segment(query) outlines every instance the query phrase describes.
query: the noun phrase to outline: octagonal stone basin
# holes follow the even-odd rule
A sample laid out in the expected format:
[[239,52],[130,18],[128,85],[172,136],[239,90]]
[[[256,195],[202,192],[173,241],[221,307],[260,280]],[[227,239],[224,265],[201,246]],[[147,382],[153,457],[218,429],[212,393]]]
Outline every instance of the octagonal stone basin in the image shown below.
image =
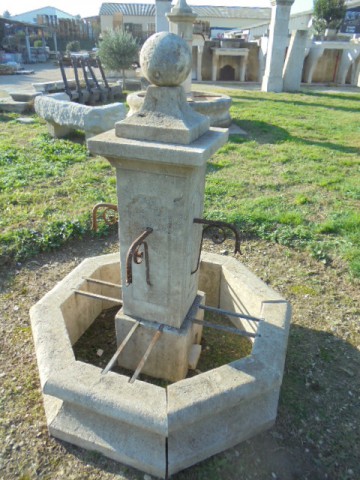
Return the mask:
[[[218,127],[225,128],[229,127],[231,123],[231,119],[229,111],[232,101],[230,97],[226,95],[218,94],[207,92],[198,92],[195,91],[191,92],[191,98],[188,98],[189,105],[196,111],[201,114],[208,116],[210,120],[210,127]],[[139,111],[143,103],[145,97],[146,91],[140,91],[127,95],[127,102],[130,108],[128,115],[129,116]]]
[[74,293],[74,289],[86,290],[115,298],[119,298],[119,289],[87,282],[85,276],[120,284],[119,254],[112,254],[86,259],[30,310],[31,320],[49,433],[55,437],[94,451],[158,477],[164,478],[228,448],[272,426],[276,417],[279,393],[282,380],[291,312],[288,303],[235,259],[205,252],[202,256],[200,271],[200,289],[205,292],[208,305],[263,318],[262,322],[232,319],[235,326],[258,333],[249,356],[190,378],[179,381],[164,388],[137,380],[131,385],[127,376],[112,372],[102,376],[100,368],[76,360],[72,346],[102,311],[114,305],[108,301],[94,300]]

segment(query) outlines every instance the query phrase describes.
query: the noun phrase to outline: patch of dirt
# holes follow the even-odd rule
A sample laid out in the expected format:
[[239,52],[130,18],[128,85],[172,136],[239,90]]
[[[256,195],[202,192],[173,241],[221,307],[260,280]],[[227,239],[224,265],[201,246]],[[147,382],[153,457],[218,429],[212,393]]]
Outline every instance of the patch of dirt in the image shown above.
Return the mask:
[[[293,313],[285,371],[276,425],[268,431],[236,446],[172,477],[176,480],[232,480],[305,479],[354,480],[360,478],[360,421],[359,417],[360,395],[360,324],[360,293],[357,285],[349,282],[344,265],[335,263],[330,268],[312,259],[304,252],[297,252],[278,245],[253,240],[245,242],[240,260],[292,303]],[[2,333],[0,347],[0,478],[29,480],[36,479],[142,480],[147,477],[142,473],[96,454],[57,440],[48,436],[42,402],[28,311],[30,307],[85,258],[117,250],[117,237],[114,233],[105,239],[91,238],[72,242],[62,249],[55,252],[40,255],[30,261],[0,270],[0,324]],[[218,247],[205,240],[204,249],[232,256],[232,245],[230,241]]]

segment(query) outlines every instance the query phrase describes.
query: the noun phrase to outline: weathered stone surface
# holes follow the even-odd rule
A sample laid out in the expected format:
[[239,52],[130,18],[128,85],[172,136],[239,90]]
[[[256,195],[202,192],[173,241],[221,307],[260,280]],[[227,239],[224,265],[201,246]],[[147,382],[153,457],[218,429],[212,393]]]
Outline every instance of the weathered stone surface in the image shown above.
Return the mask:
[[42,94],[39,92],[31,93],[33,92],[10,92],[10,95],[14,101],[19,102],[27,102],[32,104],[34,101],[35,97],[36,97]]
[[208,117],[200,114],[195,111],[188,105],[183,87],[161,87],[149,86],[147,90],[143,104],[138,112],[117,123],[115,127],[117,136],[130,139],[142,140],[175,144],[183,144],[188,145],[196,140],[209,130],[210,124]]
[[232,100],[229,96],[217,94],[207,94],[203,92],[196,92],[192,92],[191,99],[189,99],[189,105],[197,112],[208,117],[210,121],[210,126],[224,128],[229,127],[231,123],[230,108]]
[[283,69],[286,49],[288,45],[289,21],[291,7],[295,0],[271,0],[272,8],[268,46],[265,71],[262,83],[262,91],[271,92],[279,92],[283,91]]
[[76,103],[58,100],[47,96],[40,96],[35,98],[35,110],[38,115],[46,120],[52,126],[52,131],[54,135],[61,136],[61,130],[56,133],[56,127],[65,127],[68,129],[80,129],[85,131],[87,139],[99,133],[112,129],[115,123],[126,117],[126,109],[123,103],[116,103],[108,105],[93,107],[82,105]]
[[108,158],[115,167],[117,163],[123,163],[128,161],[132,164],[134,159],[149,164],[157,163],[163,166],[168,165],[186,166],[191,167],[202,166],[210,157],[214,153],[227,141],[228,135],[227,130],[216,128],[212,128],[190,145],[170,144],[155,142],[147,142],[122,138],[115,135],[115,130],[108,131],[98,135],[88,140],[88,147],[91,152]]
[[99,410],[95,416],[80,405],[65,403],[57,415],[49,425],[49,431],[52,436],[92,451],[96,451],[114,460],[146,472],[158,478],[166,478],[166,436],[140,428],[126,422],[115,421],[111,418],[102,415]]
[[9,112],[19,113],[23,113],[27,111],[31,108],[28,102],[20,102],[8,99],[9,100],[0,100],[0,111]]
[[[45,93],[60,91],[65,89],[65,85],[64,82],[59,80],[60,81],[41,82],[33,83],[32,85],[34,88],[36,92]],[[70,88],[76,89],[76,83],[75,79],[68,79],[67,81]]]
[[16,119],[17,122],[23,124],[33,124],[35,123],[35,119],[30,117],[20,117]]
[[191,69],[192,61],[192,54],[186,42],[180,37],[172,33],[166,32],[162,32],[152,35],[144,44],[140,53],[140,62],[143,74],[153,85],[162,86],[178,86],[186,79]]

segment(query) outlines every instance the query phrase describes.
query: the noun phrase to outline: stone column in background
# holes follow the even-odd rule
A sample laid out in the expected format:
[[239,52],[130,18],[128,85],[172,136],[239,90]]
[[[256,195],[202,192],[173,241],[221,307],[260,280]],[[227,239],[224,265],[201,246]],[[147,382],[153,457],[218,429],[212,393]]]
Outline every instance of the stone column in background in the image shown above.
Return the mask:
[[[192,53],[193,25],[197,16],[187,4],[185,0],[178,0],[176,4],[167,15],[169,26],[170,32],[175,34],[179,36],[184,39],[187,43]],[[191,94],[192,73],[191,70],[186,80],[182,84],[186,94]]]
[[307,39],[308,39],[308,31],[306,30],[293,31],[284,68],[283,81],[283,90],[287,92],[295,92],[300,90],[301,81],[304,62]]
[[[350,67],[353,66],[353,70],[357,69],[356,68],[358,58],[360,58],[360,44],[356,45],[353,45],[349,48],[343,50],[338,68],[336,79],[336,83],[341,84],[345,84],[347,76],[349,72]],[[354,82],[352,77],[350,83],[356,85],[355,80]]]
[[155,8],[156,12],[155,14],[156,32],[169,31],[169,23],[166,16],[170,12],[171,8],[171,0],[156,0],[155,3]]
[[312,83],[312,79],[319,60],[323,54],[325,49],[325,47],[320,44],[318,45],[313,44],[310,48],[309,53],[306,59],[304,70],[304,79],[305,83]]
[[285,54],[288,43],[290,9],[295,0],[271,0],[272,8],[271,20],[265,72],[262,83],[262,91],[273,92],[281,92],[283,89],[283,69],[285,58]]
[[197,48],[197,73],[196,80],[199,81],[197,82],[202,81],[202,62],[203,48],[205,47],[199,45]]

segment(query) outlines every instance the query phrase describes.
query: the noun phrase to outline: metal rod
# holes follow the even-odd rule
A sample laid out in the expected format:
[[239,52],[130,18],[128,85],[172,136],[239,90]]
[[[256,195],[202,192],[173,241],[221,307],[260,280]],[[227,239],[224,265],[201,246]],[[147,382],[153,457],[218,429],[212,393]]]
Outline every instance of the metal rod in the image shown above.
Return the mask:
[[71,56],[70,59],[71,59],[71,63],[73,67],[75,79],[76,86],[78,95],[78,99],[80,103],[82,103],[84,95],[82,90],[79,78],[78,67],[78,62],[77,58]]
[[98,57],[96,58],[97,62],[97,63],[101,76],[106,88],[110,91],[111,91],[111,87],[110,87],[106,78],[105,75],[100,58]]
[[139,248],[144,245],[145,260],[146,272],[146,280],[148,285],[151,285],[150,280],[149,266],[148,255],[148,248],[146,242],[144,242],[145,238],[153,232],[153,230],[151,227],[147,227],[141,235],[135,239],[133,243],[131,244],[127,253],[126,260],[126,286],[129,286],[132,282],[132,260],[137,264],[141,264],[143,257],[143,253],[139,252]]
[[73,98],[73,94],[69,86],[66,74],[64,67],[63,60],[60,54],[57,55],[57,56],[62,77],[66,93],[69,97],[71,101]]
[[161,335],[164,328],[164,324],[161,324],[152,339],[145,353],[139,363],[133,375],[129,381],[129,383],[133,383],[138,377],[153,348],[159,339]]
[[101,88],[99,84],[98,80],[93,69],[92,68],[90,58],[86,58],[85,61],[87,67],[94,82],[96,86],[99,90],[100,92]]
[[109,282],[108,282],[101,280],[88,277],[83,277],[85,280],[91,283],[93,283],[107,286],[112,287],[118,288],[122,288],[122,285]]
[[239,335],[253,338],[257,337],[261,336],[260,335],[253,333],[247,332],[243,330],[238,329],[234,327],[225,326],[204,321],[196,319],[191,319],[193,323],[200,325],[218,330],[224,331],[230,333]]
[[235,245],[234,254],[239,253],[241,254],[240,245],[240,234],[236,226],[232,224],[220,221],[215,221],[204,219],[198,218],[194,218],[193,223],[198,224],[207,225],[203,228],[198,256],[197,265],[195,269],[190,273],[193,274],[198,271],[200,264],[201,254],[204,237],[207,232],[213,229],[217,229],[216,233],[214,232],[211,236],[212,241],[216,244],[221,244],[225,241],[227,237],[225,229],[231,229],[235,236]]
[[124,304],[123,303],[122,300],[111,297],[104,296],[102,295],[84,291],[74,289],[76,290],[73,291],[77,294],[91,298],[100,300],[104,300],[114,302],[119,304],[120,305]]
[[137,328],[140,324],[138,320],[133,326],[125,338],[120,345],[111,359],[107,365],[103,370],[101,373],[104,374],[108,373],[108,372],[113,366],[117,360],[126,345]]
[[106,215],[107,215],[108,210],[112,210],[112,211],[117,213],[118,209],[117,205],[106,203],[98,203],[93,207],[92,214],[92,229],[96,232],[98,228],[97,213],[98,209],[103,208],[105,209],[103,213],[102,212],[102,217],[107,225],[111,225],[116,223],[118,221],[114,218],[116,217],[111,217],[108,219]]
[[207,311],[224,315],[227,315],[235,317],[253,321],[262,321],[263,319],[239,313],[237,313],[222,309],[203,305],[199,305],[199,308],[204,310]]
[[87,74],[85,60],[83,57],[79,57],[79,63],[82,69],[83,73],[84,81],[85,79],[86,88],[88,91],[91,97],[92,94],[93,96],[93,91]]

